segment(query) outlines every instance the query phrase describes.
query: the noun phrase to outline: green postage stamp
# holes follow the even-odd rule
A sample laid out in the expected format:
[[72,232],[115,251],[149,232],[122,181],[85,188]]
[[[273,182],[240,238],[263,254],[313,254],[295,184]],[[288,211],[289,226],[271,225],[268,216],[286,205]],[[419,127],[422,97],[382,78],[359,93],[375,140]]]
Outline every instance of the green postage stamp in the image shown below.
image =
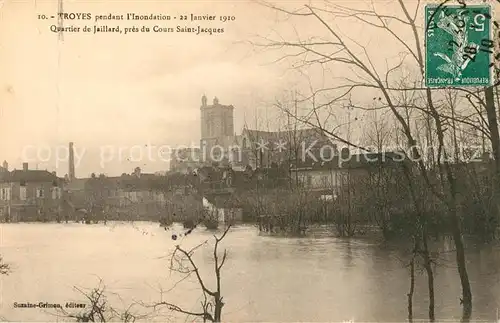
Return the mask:
[[492,32],[492,25],[491,8],[489,4],[473,5],[442,5],[428,4],[425,8],[425,50],[426,57],[425,72],[425,83],[427,87],[464,87],[469,86],[484,87],[492,84],[492,55],[495,46],[491,36]]

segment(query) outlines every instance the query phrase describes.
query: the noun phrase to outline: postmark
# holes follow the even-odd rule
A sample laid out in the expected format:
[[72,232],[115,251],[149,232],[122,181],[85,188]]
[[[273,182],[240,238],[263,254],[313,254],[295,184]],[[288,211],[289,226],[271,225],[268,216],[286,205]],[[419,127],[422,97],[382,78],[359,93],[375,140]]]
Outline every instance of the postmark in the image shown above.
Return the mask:
[[426,60],[425,69],[425,82],[427,87],[483,87],[492,85],[492,55],[494,51],[495,43],[492,39],[493,24],[491,7],[488,3],[473,5],[467,5],[463,3],[459,5],[428,4],[425,8],[425,21],[426,25],[425,32],[425,56]]

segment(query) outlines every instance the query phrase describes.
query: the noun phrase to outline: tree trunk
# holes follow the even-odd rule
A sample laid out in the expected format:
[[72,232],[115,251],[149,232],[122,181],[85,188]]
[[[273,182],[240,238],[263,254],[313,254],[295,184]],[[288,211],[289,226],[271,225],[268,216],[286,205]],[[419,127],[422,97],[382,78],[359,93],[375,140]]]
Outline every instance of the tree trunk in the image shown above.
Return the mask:
[[[416,231],[414,234],[414,248],[413,253],[419,252],[422,256],[424,260],[424,265],[428,279],[429,301],[429,319],[432,323],[435,319],[434,278],[432,268],[430,265],[431,260],[427,243],[428,239],[427,228],[428,223],[427,219],[427,215],[423,209],[421,202],[415,193],[416,189],[412,180],[411,169],[407,167],[403,162],[402,164],[403,168],[402,168],[409,187],[409,192],[416,212],[418,216],[418,220],[416,226]],[[420,156],[415,147],[412,150],[412,157]],[[423,241],[423,250],[420,250],[419,242],[422,237]],[[411,142],[410,143],[410,147],[412,147]]]
[[220,323],[221,321],[222,308],[224,304],[223,305],[222,299],[219,294],[218,292],[215,297],[215,301],[214,318],[214,322],[216,323]]
[[489,86],[485,91],[485,97],[486,105],[485,105],[488,121],[488,126],[491,138],[492,149],[493,155],[495,159],[495,163],[497,170],[496,175],[500,174],[498,170],[500,167],[500,138],[498,126],[498,122],[496,112],[496,108],[495,104],[493,88]]
[[431,265],[431,261],[428,246],[428,241],[427,228],[423,228],[423,249],[424,267],[426,271],[428,280],[429,304],[428,310],[429,314],[429,318],[430,322],[435,322],[435,302],[434,281],[434,277]]
[[498,121],[496,111],[495,101],[494,96],[493,87],[488,87],[485,91],[485,107],[487,115],[488,121],[488,127],[491,138],[492,150],[494,161],[494,165],[493,186],[494,190],[493,195],[493,200],[496,201],[496,215],[497,221],[500,214],[500,136],[498,126]]
[[[457,191],[456,184],[453,172],[447,158],[444,158],[443,162],[446,180],[448,184],[449,194],[447,203],[451,224],[451,229],[453,238],[456,248],[456,260],[462,288],[463,304],[463,320],[467,322],[469,321],[472,313],[472,295],[470,283],[466,267],[465,252],[457,209]],[[445,145],[443,124],[441,119],[434,106],[430,88],[426,89],[427,102],[435,122],[437,139],[438,139],[439,148],[444,150]],[[439,160],[438,161],[438,167],[440,167]]]
[[416,239],[414,243],[414,248],[412,258],[410,264],[410,287],[408,295],[407,293],[408,305],[408,321],[411,323],[413,322],[413,299],[415,283],[415,258],[418,246],[417,241]]
[[471,288],[466,267],[465,252],[464,244],[462,238],[459,228],[458,220],[456,210],[449,210],[456,214],[451,216],[452,226],[452,234],[456,248],[456,259],[462,288],[463,316],[462,320],[465,322],[469,322],[472,312],[472,295]]

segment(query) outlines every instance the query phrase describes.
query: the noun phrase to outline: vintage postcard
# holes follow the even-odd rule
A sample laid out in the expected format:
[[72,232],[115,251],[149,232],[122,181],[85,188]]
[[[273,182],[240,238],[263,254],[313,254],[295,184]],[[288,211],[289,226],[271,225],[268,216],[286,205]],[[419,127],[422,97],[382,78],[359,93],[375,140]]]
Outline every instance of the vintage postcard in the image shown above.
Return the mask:
[[500,0],[185,0],[0,0],[0,322],[500,322]]

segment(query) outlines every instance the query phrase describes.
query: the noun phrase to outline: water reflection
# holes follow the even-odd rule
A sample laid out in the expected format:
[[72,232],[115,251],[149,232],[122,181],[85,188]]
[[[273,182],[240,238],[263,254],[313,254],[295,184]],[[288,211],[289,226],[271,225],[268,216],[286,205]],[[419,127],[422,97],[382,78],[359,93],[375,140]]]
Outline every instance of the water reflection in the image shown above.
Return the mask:
[[344,250],[342,256],[342,257],[344,261],[344,267],[349,268],[353,267],[354,266],[353,261],[353,256],[352,252],[351,239],[347,239],[344,245]]
[[[340,321],[344,320],[367,321],[406,321],[406,296],[409,286],[408,270],[404,267],[408,260],[408,249],[365,239],[338,239],[327,231],[316,233],[314,237],[286,239],[258,235],[255,228],[240,227],[232,229],[222,247],[229,249],[229,256],[223,271],[223,291],[226,302],[225,317],[226,321]],[[28,321],[54,320],[40,311],[17,310],[12,307],[13,301],[54,301],[63,302],[76,299],[73,286],[94,287],[96,275],[102,278],[112,292],[119,293],[124,302],[136,300],[158,300],[160,296],[155,288],[161,283],[165,289],[176,282],[168,273],[169,258],[165,257],[178,242],[191,247],[211,238],[213,233],[198,231],[174,243],[170,234],[154,224],[143,223],[134,225],[124,224],[86,226],[70,224],[2,224],[3,244],[2,255],[14,265],[14,274],[3,278],[3,303],[0,314],[9,320]],[[474,295],[474,319],[492,320],[496,318],[496,308],[500,306],[500,250],[498,246],[475,246],[468,244],[468,268]],[[436,242],[443,251],[448,243],[448,252],[440,252],[440,261],[436,268],[436,315],[438,319],[459,319],[461,314],[459,299],[461,291],[454,261],[454,253],[448,242]],[[414,302],[414,317],[426,319],[428,306],[425,273],[418,273]],[[190,283],[168,295],[189,308],[196,306],[200,293],[196,284]],[[213,260],[210,248],[205,248],[195,259],[200,262],[200,273],[209,280],[212,276]]]

